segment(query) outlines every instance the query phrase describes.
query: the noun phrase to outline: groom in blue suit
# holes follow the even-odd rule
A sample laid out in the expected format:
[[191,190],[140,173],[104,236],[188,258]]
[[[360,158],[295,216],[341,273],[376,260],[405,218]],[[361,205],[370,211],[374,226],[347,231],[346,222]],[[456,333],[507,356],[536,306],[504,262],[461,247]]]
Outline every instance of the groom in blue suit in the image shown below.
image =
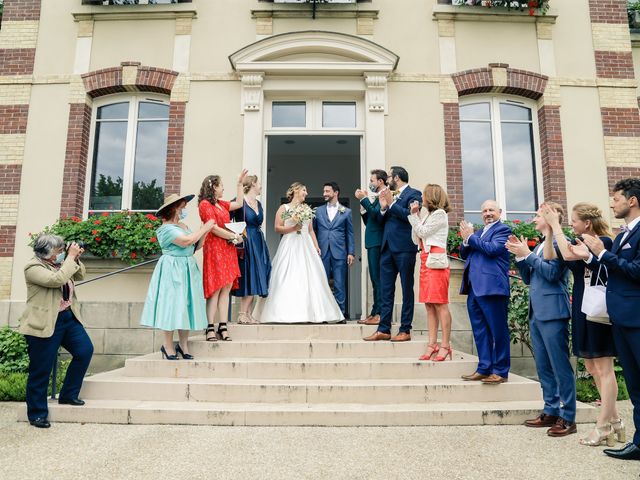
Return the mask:
[[327,203],[317,208],[313,224],[319,246],[321,250],[321,257],[328,279],[333,278],[334,296],[344,316],[348,318],[346,307],[346,288],[347,268],[353,264],[355,257],[355,250],[352,217],[352,211],[338,202],[340,190],[336,182],[329,182],[324,184],[323,191],[323,198]]
[[[377,215],[379,220],[383,223],[383,232],[381,248],[380,271],[381,285],[385,287],[381,292],[381,314],[380,321],[377,331],[363,340],[370,341],[390,340],[398,342],[411,340],[411,332],[414,309],[414,275],[417,250],[417,246],[413,243],[411,235],[412,228],[408,218],[410,211],[409,205],[415,201],[422,205],[422,195],[420,191],[413,188],[408,185],[409,178],[408,173],[403,167],[395,166],[390,169],[388,180],[388,188],[380,192],[379,197],[381,210]],[[401,324],[399,332],[396,336],[391,337],[391,325],[395,294],[395,285],[397,276],[401,277],[402,301]]]

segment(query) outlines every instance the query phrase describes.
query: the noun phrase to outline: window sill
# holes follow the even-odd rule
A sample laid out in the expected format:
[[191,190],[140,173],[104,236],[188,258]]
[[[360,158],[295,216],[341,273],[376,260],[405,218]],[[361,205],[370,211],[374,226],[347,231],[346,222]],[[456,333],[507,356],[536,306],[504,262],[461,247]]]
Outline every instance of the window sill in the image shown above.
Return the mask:
[[[251,10],[251,18],[312,18],[313,12],[310,4],[289,4],[275,5],[270,8]],[[315,18],[370,18],[377,19],[379,14],[379,10],[366,9],[362,9],[356,6],[346,4],[342,5],[338,4],[332,4],[329,9],[324,5],[316,10],[315,14]]]
[[472,21],[481,22],[506,22],[511,23],[515,22],[524,23],[556,23],[557,14],[552,8],[544,15],[538,12],[531,16],[528,11],[511,10],[496,8],[489,8],[478,6],[463,6],[441,5],[435,5],[433,11],[433,16],[434,20]]
[[93,6],[89,5],[84,5],[80,7],[72,13],[75,21],[82,21],[91,20],[95,21],[112,20],[131,20],[192,18],[197,17],[197,11],[193,3],[181,3],[183,4],[151,5],[108,5],[104,6],[98,5]]

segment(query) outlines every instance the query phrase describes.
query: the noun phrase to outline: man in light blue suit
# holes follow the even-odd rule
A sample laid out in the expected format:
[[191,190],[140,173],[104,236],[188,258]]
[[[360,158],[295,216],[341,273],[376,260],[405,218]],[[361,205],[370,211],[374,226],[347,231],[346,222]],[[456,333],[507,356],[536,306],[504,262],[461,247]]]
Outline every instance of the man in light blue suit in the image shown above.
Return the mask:
[[[506,244],[507,249],[516,256],[517,265],[523,282],[529,286],[529,318],[531,337],[538,376],[543,390],[544,409],[536,418],[525,421],[527,427],[548,427],[547,434],[553,437],[561,437],[578,432],[575,423],[576,409],[576,391],[574,373],[570,362],[569,345],[569,325],[571,313],[568,286],[568,267],[559,254],[553,255],[554,248],[552,231],[539,212],[534,219],[537,231],[545,235],[545,240],[531,252],[525,240],[510,236]],[[547,205],[559,213],[561,223],[564,212],[562,206],[548,201]],[[545,261],[543,253],[544,248],[550,249],[553,259]]]
[[334,295],[344,316],[348,318],[346,306],[346,290],[347,268],[353,264],[355,257],[355,250],[352,217],[352,211],[338,202],[340,190],[336,182],[326,182],[323,188],[323,198],[327,203],[317,208],[313,224],[319,246],[321,250],[321,257],[328,279],[333,279]]

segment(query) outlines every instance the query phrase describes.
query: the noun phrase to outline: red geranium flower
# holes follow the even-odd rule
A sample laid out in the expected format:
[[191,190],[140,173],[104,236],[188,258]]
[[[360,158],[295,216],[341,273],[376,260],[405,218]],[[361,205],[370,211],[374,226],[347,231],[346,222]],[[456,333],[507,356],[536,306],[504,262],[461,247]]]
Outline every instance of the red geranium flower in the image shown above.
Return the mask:
[[147,214],[145,215],[149,220],[156,221],[159,219],[157,217],[152,214]]
[[109,213],[107,212],[103,212],[102,215],[102,217],[108,217],[109,215]]
[[532,248],[537,246],[537,241],[532,239],[527,241],[527,245]]
[[151,243],[153,243],[157,242],[157,238],[155,237],[151,237],[150,240]]
[[137,256],[136,252],[132,252],[130,255],[130,258],[135,259]]
[[100,225],[102,223],[101,220],[96,220],[92,223],[94,223],[94,225]]
[[80,222],[81,220],[80,218],[76,216],[72,216],[71,219],[72,221],[76,222]]
[[118,230],[123,228],[123,226],[121,225],[116,225],[115,229]]
[[455,234],[459,237],[462,237],[462,235],[460,231],[459,231]]
[[454,252],[450,254],[452,256],[450,257],[458,258],[459,256],[460,255],[456,252]]
[[518,225],[519,224],[521,223],[521,220],[517,219],[513,221],[513,223]]
[[98,233],[97,230],[93,229],[95,230],[92,230],[92,235],[94,235],[94,236]]
[[100,242],[101,241],[101,237],[95,237],[94,239],[96,242]]
[[146,223],[145,228],[150,229],[148,228],[153,228],[153,225],[151,224],[147,224]]
[[117,253],[115,250],[111,252],[112,257],[116,257]]

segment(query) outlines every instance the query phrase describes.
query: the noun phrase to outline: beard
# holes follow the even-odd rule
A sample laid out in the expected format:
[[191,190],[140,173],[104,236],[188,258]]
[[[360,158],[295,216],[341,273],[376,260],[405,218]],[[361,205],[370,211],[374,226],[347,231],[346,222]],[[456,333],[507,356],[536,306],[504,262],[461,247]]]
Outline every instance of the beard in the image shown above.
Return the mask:
[[388,184],[389,188],[392,190],[397,190],[397,184],[394,180],[390,180]]
[[630,211],[630,207],[628,205],[618,212],[615,212],[614,210],[614,215],[616,219],[623,219],[627,217]]

